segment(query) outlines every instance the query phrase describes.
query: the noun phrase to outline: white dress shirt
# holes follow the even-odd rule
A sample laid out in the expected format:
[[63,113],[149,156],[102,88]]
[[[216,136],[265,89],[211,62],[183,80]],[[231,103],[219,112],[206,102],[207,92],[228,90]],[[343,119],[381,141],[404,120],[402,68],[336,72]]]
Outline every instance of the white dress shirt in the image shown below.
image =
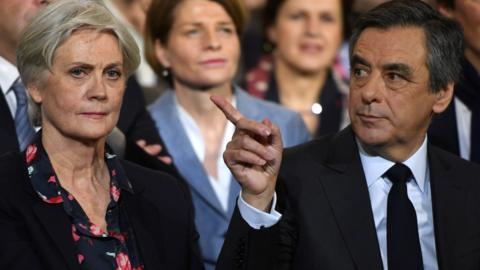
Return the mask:
[[[434,270],[438,269],[437,259],[435,245],[434,229],[432,205],[429,169],[427,158],[427,139],[425,138],[424,142],[418,150],[408,159],[403,163],[411,169],[414,179],[407,183],[407,194],[416,211],[418,228],[423,262],[425,270]],[[388,270],[386,229],[387,223],[387,208],[388,194],[392,185],[391,181],[382,175],[396,163],[377,156],[372,156],[367,154],[358,143],[362,166],[364,170],[369,193],[372,210],[384,269]],[[251,227],[257,229],[274,225],[281,218],[281,214],[277,213],[273,209],[272,213],[266,213],[258,210],[249,205],[242,199],[240,194],[238,201],[238,205],[241,216]],[[272,209],[276,207],[276,195],[273,200]]]
[[461,100],[454,96],[455,108],[455,113],[457,124],[457,128],[459,143],[459,148],[460,156],[464,159],[469,160],[471,151],[471,124],[472,112]]
[[4,95],[10,111],[12,115],[12,118],[14,118],[16,112],[17,104],[16,97],[14,91],[10,89],[19,76],[19,73],[16,66],[15,66],[5,59],[0,56],[0,87]]
[[[232,180],[232,175],[225,163],[223,159],[223,152],[225,151],[227,143],[231,140],[236,127],[227,120],[227,124],[219,151],[219,155],[217,158],[217,179],[212,176],[208,175],[209,182],[219,200],[224,211],[226,212],[228,208],[229,193],[231,180]],[[199,161],[203,163],[205,159],[205,143],[200,129],[194,120],[181,106],[175,97],[176,107],[179,115],[180,121],[187,134],[189,140]],[[232,104],[235,108],[236,106],[235,100],[233,97]]]

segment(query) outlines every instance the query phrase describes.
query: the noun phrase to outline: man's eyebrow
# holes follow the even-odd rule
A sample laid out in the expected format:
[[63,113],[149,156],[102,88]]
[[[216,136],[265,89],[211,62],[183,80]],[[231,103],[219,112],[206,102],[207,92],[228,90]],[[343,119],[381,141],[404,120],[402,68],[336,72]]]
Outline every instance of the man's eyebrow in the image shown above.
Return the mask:
[[360,56],[356,54],[352,56],[351,64],[352,68],[353,66],[358,64],[362,65],[367,66],[369,67],[370,65],[368,61]]
[[403,74],[407,75],[412,73],[411,69],[408,65],[401,63],[390,63],[382,66],[383,69],[389,71],[397,71]]

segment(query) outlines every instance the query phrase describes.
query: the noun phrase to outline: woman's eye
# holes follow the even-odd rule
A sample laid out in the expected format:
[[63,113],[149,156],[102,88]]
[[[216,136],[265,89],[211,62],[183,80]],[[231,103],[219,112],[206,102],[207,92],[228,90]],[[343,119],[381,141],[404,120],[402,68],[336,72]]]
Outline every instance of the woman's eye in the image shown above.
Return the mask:
[[70,74],[74,77],[79,78],[81,78],[86,74],[84,70],[80,68],[74,68],[70,70]]
[[122,75],[122,73],[120,71],[116,70],[109,70],[106,72],[109,79],[117,79],[121,77]]

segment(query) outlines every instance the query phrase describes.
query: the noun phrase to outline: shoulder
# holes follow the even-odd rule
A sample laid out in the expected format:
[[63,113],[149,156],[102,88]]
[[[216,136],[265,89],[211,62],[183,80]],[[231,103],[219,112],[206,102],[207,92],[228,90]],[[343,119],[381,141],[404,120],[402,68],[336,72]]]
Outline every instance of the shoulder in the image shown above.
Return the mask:
[[168,110],[174,103],[175,94],[173,89],[166,89],[163,94],[156,99],[152,104],[148,106],[148,110],[153,114],[163,111]]
[[[459,176],[463,177],[463,176],[477,179],[480,174],[480,164],[475,163],[464,159],[452,153],[442,149],[430,143],[428,145],[428,152],[430,163],[434,163],[434,165],[439,165],[443,166],[449,170],[454,171]],[[480,180],[476,181],[480,183]]]

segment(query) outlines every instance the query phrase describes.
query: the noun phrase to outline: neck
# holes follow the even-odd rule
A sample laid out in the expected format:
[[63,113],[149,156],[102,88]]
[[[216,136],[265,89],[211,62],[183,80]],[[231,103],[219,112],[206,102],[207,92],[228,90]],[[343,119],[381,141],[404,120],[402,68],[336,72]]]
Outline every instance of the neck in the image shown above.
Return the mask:
[[231,86],[229,83],[218,87],[207,89],[195,89],[176,83],[175,86],[175,91],[178,102],[187,113],[200,125],[212,126],[221,122],[223,127],[227,121],[219,109],[213,104],[209,97],[213,94],[220,95],[231,101],[233,97],[233,91]]
[[474,67],[477,71],[478,72],[480,73],[480,51],[476,51],[469,48],[467,48],[465,52],[465,55],[467,59]]
[[16,66],[16,57],[15,48],[12,48],[6,44],[0,42],[0,56],[7,60],[9,62]]
[[76,186],[86,184],[99,184],[99,182],[109,181],[108,172],[104,159],[105,146],[105,138],[94,142],[83,142],[64,136],[58,130],[47,124],[42,127],[42,143],[48,155],[54,169],[57,175],[62,182],[69,186]]
[[425,139],[425,132],[422,136],[408,144],[404,144],[395,146],[387,146],[383,145],[381,146],[369,145],[363,142],[359,141],[362,147],[369,155],[376,156],[380,156],[386,159],[391,161],[400,163],[405,161],[415,154],[422,145]]
[[319,99],[321,92],[326,80],[328,72],[328,69],[323,69],[313,73],[304,73],[296,70],[283,61],[277,58],[279,60],[274,62],[275,68],[275,75],[277,82],[280,100],[283,105],[283,101],[290,101],[295,100],[299,102],[304,103],[310,106]]

